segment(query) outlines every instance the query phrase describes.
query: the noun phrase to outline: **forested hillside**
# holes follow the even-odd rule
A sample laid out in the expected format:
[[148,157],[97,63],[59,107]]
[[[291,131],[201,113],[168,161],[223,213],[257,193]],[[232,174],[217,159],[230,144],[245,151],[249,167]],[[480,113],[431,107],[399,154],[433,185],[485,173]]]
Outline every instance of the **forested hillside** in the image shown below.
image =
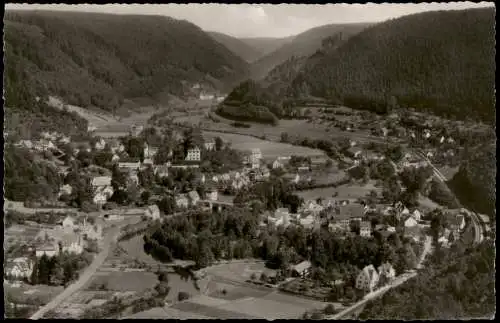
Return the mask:
[[443,11],[422,13],[391,20],[371,27],[351,38],[337,50],[327,54],[321,61],[297,76],[293,82],[290,92],[298,96],[310,95],[334,100],[352,108],[377,110],[384,113],[388,107],[406,106],[447,116],[478,118],[492,122],[495,114],[494,101],[495,63],[495,12],[493,8],[456,11]]
[[162,16],[142,16],[40,11],[8,11],[5,15],[5,41],[7,49],[5,60],[7,65],[16,65],[23,72],[27,74],[27,85],[36,92],[46,90],[49,94],[61,96],[68,103],[84,107],[95,106],[108,110],[119,107],[125,98],[154,98],[162,92],[182,96],[185,90],[183,83],[188,85],[203,82],[219,87],[219,80],[223,87],[230,87],[246,77],[248,64],[199,28],[191,23]]
[[466,247],[460,243],[449,250],[439,250],[432,256],[431,265],[423,271],[416,277],[403,285],[388,292],[381,298],[368,304],[361,314],[360,320],[427,320],[448,319],[452,320],[480,318],[493,318],[496,310],[495,285],[495,246],[492,240],[483,242],[479,247]]
[[258,59],[264,55],[264,53],[253,47],[243,41],[239,39],[222,33],[214,32],[209,32],[209,35],[213,37],[216,41],[220,43],[235,54],[243,59],[248,62],[252,62]]
[[469,150],[465,153],[466,159],[462,163],[458,172],[451,181],[450,185],[461,201],[465,206],[470,208],[477,212],[487,214],[494,219],[496,211],[496,142],[484,144]]
[[346,38],[347,38],[360,32],[371,24],[344,24],[342,25],[327,25],[311,29],[296,36],[290,41],[264,57],[253,63],[251,67],[252,71],[252,78],[258,80],[263,78],[275,67],[284,62],[293,56],[298,57],[311,55],[322,46],[323,39],[329,36],[342,32]]

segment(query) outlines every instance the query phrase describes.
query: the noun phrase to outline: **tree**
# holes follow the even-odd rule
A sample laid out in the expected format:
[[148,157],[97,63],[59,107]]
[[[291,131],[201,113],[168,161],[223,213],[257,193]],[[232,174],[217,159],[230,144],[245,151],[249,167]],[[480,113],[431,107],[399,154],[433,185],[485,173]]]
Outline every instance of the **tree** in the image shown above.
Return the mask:
[[250,277],[251,280],[256,280],[257,278],[257,277],[256,273],[252,273]]
[[268,280],[268,276],[263,272],[260,277],[261,282],[266,282]]
[[287,132],[282,132],[280,138],[281,138],[281,142],[286,143],[289,141],[289,137]]
[[173,213],[175,209],[175,202],[173,198],[169,196],[167,196],[165,197],[157,203],[157,205],[160,210],[164,214],[168,215]]
[[151,196],[151,195],[150,191],[146,190],[141,193],[140,199],[143,204],[147,204]]
[[118,165],[114,165],[112,169],[112,177],[111,184],[114,190],[115,191],[122,190],[126,188],[127,184],[127,177],[125,173],[120,171],[118,167]]
[[182,301],[186,300],[190,298],[190,295],[186,292],[180,291],[178,294],[178,301]]
[[[167,281],[160,281],[155,287],[155,291],[157,292],[159,296],[164,297],[168,295],[171,289]],[[181,299],[178,300],[181,301]]]
[[154,172],[153,168],[150,166],[140,171],[139,170],[138,175],[139,183],[142,187],[147,188],[151,187],[153,185],[155,178]]
[[215,145],[216,151],[221,151],[223,148],[224,144],[223,140],[219,137],[216,137],[215,140]]

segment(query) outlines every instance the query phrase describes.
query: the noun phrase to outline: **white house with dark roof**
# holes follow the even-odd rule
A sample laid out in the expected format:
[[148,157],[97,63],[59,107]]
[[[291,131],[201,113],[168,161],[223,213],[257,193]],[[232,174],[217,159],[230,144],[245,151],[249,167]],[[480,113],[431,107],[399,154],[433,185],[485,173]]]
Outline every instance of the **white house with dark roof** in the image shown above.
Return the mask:
[[110,186],[111,184],[111,180],[112,180],[111,176],[97,176],[92,179],[92,185],[95,189],[97,187],[101,187]]
[[145,216],[154,220],[160,219],[160,212],[159,207],[155,204],[151,205],[150,205],[146,208],[145,215]]
[[180,194],[175,197],[175,199],[176,207],[181,208],[187,208],[189,205],[189,200],[186,194]]
[[379,275],[373,265],[368,265],[363,268],[363,269],[358,275],[356,279],[356,288],[363,291],[368,292],[368,293],[373,291],[376,287],[379,281]]
[[390,282],[393,281],[396,276],[396,274],[395,270],[392,265],[388,262],[385,262],[378,267],[378,273],[380,278],[379,282],[385,285],[385,284]]

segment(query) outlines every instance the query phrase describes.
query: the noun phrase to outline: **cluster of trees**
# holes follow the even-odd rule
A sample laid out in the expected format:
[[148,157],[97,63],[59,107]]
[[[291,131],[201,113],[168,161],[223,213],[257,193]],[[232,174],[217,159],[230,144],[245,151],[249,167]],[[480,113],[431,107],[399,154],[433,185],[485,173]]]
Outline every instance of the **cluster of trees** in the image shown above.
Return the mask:
[[51,285],[55,286],[64,285],[78,278],[78,272],[90,264],[93,257],[85,252],[79,255],[64,253],[51,257],[44,255],[36,261],[32,275],[30,278],[31,283],[35,285],[38,284]]
[[303,199],[292,193],[293,187],[284,180],[277,178],[267,182],[261,182],[249,187],[240,190],[235,197],[234,202],[236,204],[242,205],[252,201],[256,201],[266,209],[270,210],[274,210],[281,206],[290,208],[292,213],[296,213],[298,209],[303,202]]
[[215,113],[221,116],[228,119],[240,121],[246,121],[257,122],[266,124],[277,125],[278,121],[277,116],[272,113],[267,107],[263,106],[258,106],[251,103],[243,103],[240,105],[236,105],[236,103],[231,102],[231,104],[225,103],[219,106]]
[[290,226],[286,228],[274,228],[271,224],[265,228],[259,228],[258,213],[237,208],[210,215],[201,212],[185,217],[168,218],[162,226],[144,236],[144,251],[161,261],[169,262],[175,259],[193,260],[201,268],[209,265],[217,259],[238,259],[257,257],[267,261],[267,266],[278,269],[286,273],[290,265],[305,259],[310,259],[316,269],[312,278],[328,286],[332,280],[349,277],[350,286],[353,286],[357,272],[365,266],[371,264],[378,265],[386,261],[392,262],[398,274],[416,266],[417,260],[418,246],[403,238],[397,232],[386,238],[381,236],[372,241],[358,236],[344,238],[331,234],[326,228],[314,232],[299,226]]
[[84,107],[96,106],[113,112],[126,104],[126,98],[148,98],[159,99],[166,93],[182,96],[185,88],[180,80],[185,80],[192,84],[204,80],[214,86],[218,86],[218,81],[222,81],[222,87],[233,84],[248,75],[248,64],[190,22],[159,16],[148,19],[138,16],[128,16],[124,19],[118,19],[112,15],[85,13],[70,13],[21,11],[8,11],[5,16],[6,24],[6,43],[9,49],[6,53],[7,65],[12,66],[16,65],[19,73],[30,73],[28,85],[36,89],[45,89],[50,93],[60,95],[68,103]]
[[34,200],[38,201],[47,200],[51,200],[56,196],[62,181],[62,179],[55,168],[52,164],[43,162],[37,159],[36,155],[27,149],[16,147],[12,145],[7,145],[4,150],[4,183],[5,197],[10,200],[15,201],[21,201]]
[[429,264],[420,275],[403,285],[384,294],[381,298],[367,304],[360,317],[361,320],[372,319],[413,320],[418,319],[428,320],[441,319],[463,319],[493,317],[495,312],[496,305],[495,288],[495,250],[494,241],[487,240],[478,246],[467,246],[460,242],[453,245],[451,249],[437,249],[435,253],[431,255]]

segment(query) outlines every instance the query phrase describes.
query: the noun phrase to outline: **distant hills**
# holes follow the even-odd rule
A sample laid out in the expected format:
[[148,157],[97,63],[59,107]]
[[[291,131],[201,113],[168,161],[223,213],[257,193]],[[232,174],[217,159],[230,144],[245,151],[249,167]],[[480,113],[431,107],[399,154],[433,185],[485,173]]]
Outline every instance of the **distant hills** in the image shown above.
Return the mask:
[[252,78],[258,80],[263,78],[275,67],[284,62],[292,57],[308,56],[312,54],[321,47],[322,40],[327,37],[342,32],[346,38],[358,33],[372,24],[362,23],[364,24],[334,24],[317,27],[306,31],[298,35],[275,50],[253,63],[251,67],[252,71]]
[[218,42],[225,46],[228,49],[243,59],[248,62],[252,62],[256,60],[265,55],[265,53],[259,49],[259,46],[253,46],[242,40],[222,33],[214,32],[207,33],[214,38]]
[[[310,98],[322,98],[333,104],[340,104],[353,108],[385,113],[394,108],[407,107],[449,117],[477,119],[494,123],[495,111],[494,99],[495,65],[495,12],[493,8],[455,11],[442,11],[421,13],[387,21],[367,28],[355,35],[344,37],[338,32],[322,39],[314,53],[306,58],[294,57],[275,67],[259,85],[267,89],[266,100],[272,97],[274,110],[285,102],[302,102]],[[240,97],[252,98],[256,94],[244,95],[240,93]],[[263,58],[253,64],[258,64]]]
[[292,41],[296,36],[294,35],[289,37],[277,38],[264,37],[248,38],[240,38],[240,40],[263,54],[260,58],[273,52],[281,47],[286,44]]
[[[181,96],[195,84],[200,83],[213,90],[227,91],[248,75],[249,67],[246,62],[192,23],[163,16],[115,15],[87,13],[38,11],[6,11],[4,19],[5,29],[6,65],[16,66],[16,73],[8,74],[5,81],[8,88],[15,83],[16,74],[25,73],[27,85],[36,93],[44,91],[51,94],[60,96],[68,103],[84,107],[94,106],[107,110],[112,110],[121,106],[125,99],[142,98],[157,98],[167,94]],[[7,103],[15,106],[11,96]]]

